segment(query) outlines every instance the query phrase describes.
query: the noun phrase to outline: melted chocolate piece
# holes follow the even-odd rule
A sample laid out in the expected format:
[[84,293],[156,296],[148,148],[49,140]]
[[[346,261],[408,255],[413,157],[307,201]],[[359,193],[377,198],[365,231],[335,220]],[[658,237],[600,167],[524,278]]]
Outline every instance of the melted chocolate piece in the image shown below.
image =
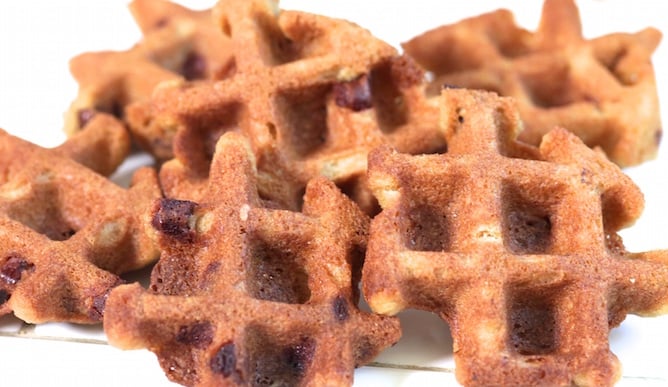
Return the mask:
[[0,306],[7,302],[10,299],[11,295],[8,291],[4,289],[0,289]]
[[112,289],[117,286],[126,282],[119,277],[114,284],[102,294],[95,296],[93,300],[92,306],[88,313],[88,315],[92,320],[101,321],[104,315],[104,311],[107,299]]
[[191,81],[191,80],[204,79],[206,76],[207,66],[206,59],[201,55],[193,51],[188,54],[183,64],[182,63],[181,74],[186,80]]
[[34,264],[30,263],[26,260],[18,255],[11,255],[7,259],[0,269],[0,279],[4,280],[7,284],[12,285],[16,284],[21,278],[24,271],[30,271],[34,270]]
[[101,321],[104,313],[104,310],[108,293],[102,296],[98,296],[94,297],[92,306],[88,313],[88,315],[92,320]]
[[346,321],[348,319],[349,315],[348,307],[345,299],[341,296],[337,296],[334,300],[333,305],[333,311],[337,321],[342,322]]
[[194,238],[194,232],[190,227],[189,221],[197,205],[196,203],[190,201],[170,199],[161,199],[158,204],[157,209],[154,213],[152,221],[152,226],[160,232],[181,242],[192,242]]
[[356,112],[371,108],[373,105],[370,84],[367,76],[363,75],[352,81],[338,83],[334,85],[333,89],[336,105],[342,107],[347,108]]
[[210,360],[210,367],[213,372],[219,373],[226,377],[231,376],[235,370],[236,366],[236,362],[235,345],[233,342],[229,342],[221,347],[214,357]]

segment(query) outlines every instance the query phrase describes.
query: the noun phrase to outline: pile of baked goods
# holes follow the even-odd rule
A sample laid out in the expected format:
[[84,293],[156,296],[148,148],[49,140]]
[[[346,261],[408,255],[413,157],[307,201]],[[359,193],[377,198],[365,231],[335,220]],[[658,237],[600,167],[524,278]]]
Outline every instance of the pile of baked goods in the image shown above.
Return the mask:
[[[621,377],[621,366],[607,343],[609,334],[628,315],[668,314],[668,251],[627,252],[618,233],[639,218],[644,204],[642,192],[620,169],[655,157],[661,138],[658,98],[651,57],[662,35],[652,27],[634,34],[615,33],[592,39],[583,38],[577,6],[572,0],[545,0],[540,26],[534,33],[518,26],[510,12],[503,9],[432,30],[405,42],[403,53],[352,22],[303,12],[282,10],[276,0],[221,0],[209,10],[194,11],[164,0],[134,0],[129,7],[144,37],[127,52],[87,52],[70,61],[80,91],[65,116],[66,143],[49,150],[0,132],[0,249],[0,314],[12,314],[27,322],[102,323],[110,344],[123,349],[146,348],[155,353],[168,379],[184,385],[352,385],[355,370],[401,339],[398,313],[409,308],[435,312],[451,327],[457,380],[464,385],[610,385]],[[132,153],[141,151],[152,155],[157,165],[136,170],[129,187],[120,187],[107,177]],[[153,265],[148,288],[122,280],[123,273]]]

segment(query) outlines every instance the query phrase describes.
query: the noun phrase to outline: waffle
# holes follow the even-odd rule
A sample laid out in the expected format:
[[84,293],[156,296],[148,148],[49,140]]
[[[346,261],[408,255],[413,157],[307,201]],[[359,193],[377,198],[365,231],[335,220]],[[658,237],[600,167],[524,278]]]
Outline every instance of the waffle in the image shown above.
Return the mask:
[[133,102],[149,98],[153,90],[160,82],[178,79],[219,79],[224,77],[230,69],[231,61],[229,42],[213,23],[210,10],[194,11],[170,2],[161,0],[134,0],[129,6],[132,13],[144,36],[142,40],[127,51],[109,51],[84,53],[72,59],[70,63],[70,71],[79,85],[79,92],[65,116],[65,131],[70,135],[79,131],[95,111],[103,111],[123,119],[125,106]]
[[121,283],[118,274],[144,266],[157,258],[158,253],[156,244],[144,230],[138,214],[150,210],[152,202],[161,195],[156,174],[152,169],[140,169],[135,175],[133,187],[125,190],[103,176],[72,160],[87,160],[86,164],[108,171],[118,142],[111,142],[109,149],[103,149],[101,141],[84,143],[86,139],[101,140],[98,135],[112,132],[88,131],[110,120],[116,123],[125,135],[125,151],[128,147],[126,130],[113,117],[97,114],[86,128],[62,146],[52,149],[45,149],[0,131],[0,163],[2,169],[0,183],[0,316],[12,312],[20,319],[32,323],[59,321],[82,323],[92,323],[101,321],[106,297],[111,288]]
[[572,131],[590,147],[600,146],[611,160],[623,167],[634,165],[655,157],[662,134],[656,86],[651,56],[661,39],[661,33],[656,29],[648,28],[636,33],[614,33],[588,40],[583,38],[578,10],[573,1],[546,0],[538,30],[532,33],[517,26],[511,13],[506,10],[500,10],[434,29],[403,44],[404,50],[435,77],[431,92],[439,94],[442,84],[494,91],[503,96],[513,96],[516,100],[525,127],[518,139],[537,146],[543,135],[557,125]]
[[221,2],[215,8],[216,20],[232,41],[236,67],[234,75],[221,81],[198,83],[176,82],[160,85],[150,101],[134,104],[127,109],[131,130],[146,143],[158,138],[160,144],[173,144],[173,153],[162,153],[163,148],[152,150],[158,159],[177,158],[205,180],[216,140],[224,131],[240,131],[252,140],[252,147],[257,159],[261,194],[272,198],[287,208],[297,209],[307,181],[321,174],[334,181],[369,212],[375,204],[363,181],[366,168],[366,155],[372,147],[388,142],[407,152],[422,153],[444,150],[445,144],[438,130],[438,102],[426,99],[422,71],[408,59],[398,56],[395,49],[374,37],[367,31],[349,22],[301,12],[279,11],[275,2],[230,0]]
[[433,311],[449,323],[453,337],[457,380],[464,385],[610,385],[621,376],[620,367],[608,344],[609,331],[623,320],[626,314],[652,315],[668,312],[668,251],[628,253],[616,231],[634,222],[644,206],[643,195],[627,176],[599,152],[589,149],[578,138],[560,127],[547,134],[537,149],[514,140],[521,126],[514,101],[486,91],[444,90],[441,123],[446,132],[448,154],[409,156],[383,146],[369,156],[369,183],[383,210],[372,220],[363,276],[363,289],[372,311],[390,316],[408,307]]
[[88,168],[105,176],[111,175],[126,159],[130,151],[130,136],[124,125],[118,120],[109,114],[98,112],[90,115],[85,126],[71,136],[59,146],[55,148],[52,153],[56,153],[63,157],[69,158]]
[[400,333],[398,320],[360,311],[357,306],[359,272],[366,244],[368,218],[330,182],[321,177],[310,182],[305,193],[303,213],[266,208],[258,195],[255,165],[249,145],[240,134],[229,132],[220,137],[215,153],[206,198],[199,203],[175,199],[164,199],[156,205],[152,222],[157,231],[162,255],[152,274],[149,291],[136,284],[119,286],[113,290],[107,302],[104,326],[111,344],[123,348],[147,348],[156,353],[169,380],[188,385],[351,385],[354,367],[368,362],[381,350],[398,340]]
[[145,40],[155,40],[152,35],[159,35],[161,30],[167,29],[188,36],[187,41],[183,41],[184,46],[179,50],[174,50],[172,61],[166,60],[171,66],[163,64],[166,68],[170,68],[187,80],[210,79],[221,79],[229,75],[233,59],[229,40],[221,34],[219,28],[213,21],[211,9],[199,10],[192,10],[171,2],[163,0],[134,0],[128,5],[135,21],[143,33]]

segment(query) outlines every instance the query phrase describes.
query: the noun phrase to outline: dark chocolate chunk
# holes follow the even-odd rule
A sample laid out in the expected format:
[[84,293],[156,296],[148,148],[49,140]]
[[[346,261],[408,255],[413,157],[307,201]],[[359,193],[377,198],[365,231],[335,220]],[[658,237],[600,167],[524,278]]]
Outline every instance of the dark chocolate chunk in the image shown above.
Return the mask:
[[157,209],[154,213],[152,221],[152,225],[155,229],[168,236],[182,242],[191,242],[194,237],[194,232],[190,227],[190,218],[194,213],[197,204],[190,201],[170,199],[161,199],[158,204]]
[[343,322],[348,319],[349,315],[348,306],[345,299],[341,296],[337,296],[334,300],[333,305],[333,311],[336,318],[339,322]]
[[206,77],[207,65],[206,60],[203,56],[196,52],[192,51],[187,56],[182,66],[181,71],[181,75],[187,80],[192,80],[203,79]]
[[0,306],[7,302],[10,298],[11,295],[8,291],[4,289],[0,289]]
[[189,325],[181,326],[176,336],[176,341],[180,343],[193,346],[202,349],[207,347],[212,342],[214,334],[214,328],[210,322],[205,321],[203,322],[199,322]]
[[101,321],[103,317],[107,298],[108,298],[109,294],[113,288],[126,282],[119,277],[113,285],[103,293],[94,297],[93,298],[92,306],[88,312],[88,316],[93,320],[97,321]]
[[210,361],[210,367],[213,372],[219,373],[226,377],[231,376],[234,371],[236,367],[236,363],[235,344],[232,342],[228,342],[220,348],[220,349],[216,354]]
[[348,82],[343,82],[335,84],[333,88],[335,99],[335,103],[339,106],[358,112],[372,107],[372,99],[371,90],[368,77],[365,74],[356,79]]
[[0,279],[4,280],[8,284],[13,285],[17,283],[21,278],[24,271],[30,271],[34,270],[34,264],[30,263],[23,258],[17,255],[12,255],[7,258],[5,262],[0,269]]
[[93,298],[93,304],[91,308],[88,313],[88,316],[93,320],[97,321],[101,321],[104,313],[104,310],[108,294],[106,294],[101,296],[97,296]]

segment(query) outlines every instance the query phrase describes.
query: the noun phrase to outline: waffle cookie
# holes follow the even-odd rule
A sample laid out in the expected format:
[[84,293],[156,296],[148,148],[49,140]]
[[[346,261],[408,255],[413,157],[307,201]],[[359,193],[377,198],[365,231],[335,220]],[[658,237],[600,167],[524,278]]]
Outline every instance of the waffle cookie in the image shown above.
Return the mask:
[[107,113],[94,113],[89,116],[86,125],[59,146],[53,149],[51,153],[69,158],[86,167],[104,176],[109,176],[125,161],[130,152],[130,136],[123,123]]
[[104,324],[110,343],[121,348],[148,348],[155,353],[170,380],[187,385],[351,385],[354,367],[368,362],[379,352],[398,340],[400,333],[398,320],[360,311],[357,306],[359,273],[366,244],[368,218],[328,180],[319,177],[308,184],[302,213],[266,208],[257,193],[255,164],[248,143],[239,133],[225,133],[218,142],[212,166],[207,196],[199,203],[175,199],[163,199],[155,207],[152,223],[157,231],[162,255],[152,274],[150,290],[145,290],[137,284],[119,286],[113,290],[107,302]]
[[129,7],[144,36],[142,40],[127,51],[109,51],[83,53],[70,61],[70,71],[79,85],[79,92],[65,116],[65,131],[70,135],[79,131],[96,111],[108,112],[122,119],[126,105],[149,97],[156,86],[161,82],[178,79],[220,79],[227,75],[232,63],[229,42],[213,23],[210,10],[194,11],[164,0],[134,0]]
[[235,74],[221,81],[197,83],[177,82],[160,85],[150,101],[134,104],[127,109],[131,130],[160,159],[176,158],[198,166],[195,170],[205,180],[215,144],[222,132],[239,130],[252,140],[252,148],[257,160],[261,194],[269,196],[287,208],[297,209],[307,181],[322,174],[334,181],[367,211],[375,204],[363,181],[365,175],[367,154],[372,147],[388,142],[407,152],[422,153],[444,150],[445,144],[438,130],[438,102],[425,99],[423,72],[408,59],[398,56],[395,49],[374,37],[367,31],[349,22],[301,12],[278,10],[276,2],[263,0],[230,0],[220,2],[215,8],[216,21],[232,41],[236,67]]
[[[11,313],[26,322],[35,323],[54,321],[93,323],[101,320],[107,295],[110,289],[122,282],[117,274],[142,267],[158,258],[158,251],[154,242],[144,230],[139,215],[149,210],[153,200],[161,196],[155,172],[149,168],[136,172],[133,186],[126,190],[74,160],[79,160],[98,169],[109,170],[117,142],[112,142],[108,149],[102,147],[102,139],[93,134],[114,132],[88,131],[110,119],[124,129],[113,117],[97,114],[86,128],[60,147],[52,149],[44,149],[0,131],[0,163],[2,170],[0,181],[0,315]],[[100,141],[84,143],[86,138]]]
[[588,40],[583,38],[578,10],[573,0],[546,0],[538,29],[534,34],[517,26],[511,13],[506,10],[500,10],[429,31],[403,44],[405,51],[434,76],[432,92],[439,93],[442,84],[494,91],[501,95],[515,97],[525,129],[519,135],[519,140],[538,145],[543,135],[557,125],[572,131],[590,147],[600,146],[611,160],[623,167],[634,165],[655,157],[662,134],[656,85],[651,56],[661,39],[661,33],[656,29],[648,28],[636,33],[615,33]]
[[587,148],[577,137],[559,127],[546,135],[537,149],[514,140],[521,127],[514,101],[489,92],[445,89],[441,121],[448,143],[448,154],[411,156],[383,147],[369,155],[369,183],[383,210],[372,221],[363,275],[363,290],[373,311],[390,316],[408,307],[437,312],[449,325],[453,334],[457,381],[465,385],[610,385],[621,376],[620,366],[608,346],[608,333],[624,319],[626,314],[652,315],[668,312],[668,251],[628,253],[616,231],[634,222],[644,206],[643,196],[634,183],[601,153]]

